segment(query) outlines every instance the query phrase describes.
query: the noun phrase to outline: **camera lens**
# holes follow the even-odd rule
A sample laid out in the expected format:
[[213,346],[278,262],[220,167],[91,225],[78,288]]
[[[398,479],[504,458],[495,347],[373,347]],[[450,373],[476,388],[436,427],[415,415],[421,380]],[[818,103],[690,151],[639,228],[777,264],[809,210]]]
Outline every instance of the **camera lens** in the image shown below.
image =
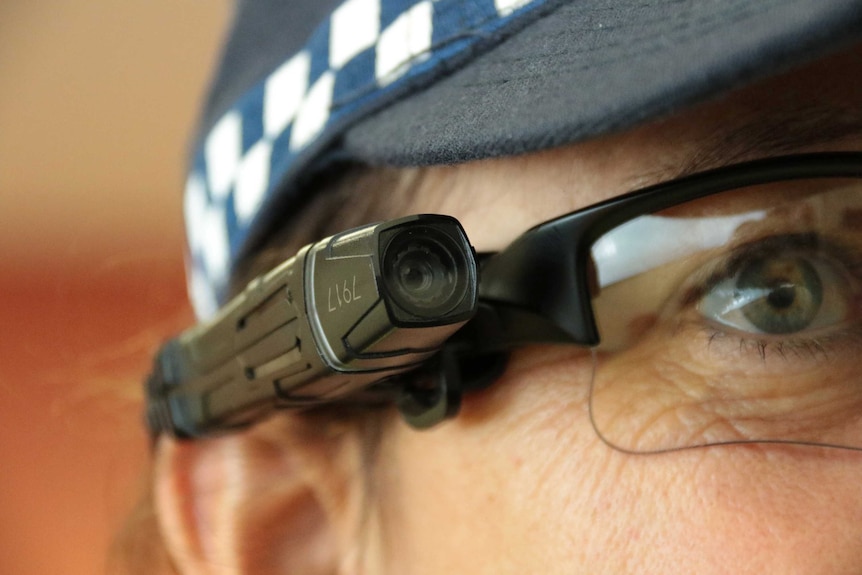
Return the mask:
[[396,255],[393,264],[393,275],[397,276],[396,284],[400,293],[407,297],[416,305],[434,305],[435,300],[439,298],[441,293],[452,284],[451,270],[453,266],[444,264],[441,260],[438,253],[428,249],[428,246],[420,243],[409,243],[400,253]]
[[459,247],[447,234],[429,226],[416,226],[405,230],[395,236],[387,246],[383,260],[383,278],[388,292],[399,307],[415,315],[428,318],[443,315],[455,308],[462,300],[466,292],[466,263]]

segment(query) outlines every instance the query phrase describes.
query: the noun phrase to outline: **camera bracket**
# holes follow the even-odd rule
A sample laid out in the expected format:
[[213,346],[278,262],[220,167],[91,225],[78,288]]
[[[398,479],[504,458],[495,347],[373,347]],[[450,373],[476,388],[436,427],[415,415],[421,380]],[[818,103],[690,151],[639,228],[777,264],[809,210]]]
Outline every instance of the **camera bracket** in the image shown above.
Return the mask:
[[503,352],[480,355],[462,355],[455,347],[445,346],[423,370],[400,388],[396,401],[396,405],[403,419],[412,427],[420,430],[427,429],[457,415],[460,409],[463,393],[483,389],[491,385],[503,373],[508,355]]

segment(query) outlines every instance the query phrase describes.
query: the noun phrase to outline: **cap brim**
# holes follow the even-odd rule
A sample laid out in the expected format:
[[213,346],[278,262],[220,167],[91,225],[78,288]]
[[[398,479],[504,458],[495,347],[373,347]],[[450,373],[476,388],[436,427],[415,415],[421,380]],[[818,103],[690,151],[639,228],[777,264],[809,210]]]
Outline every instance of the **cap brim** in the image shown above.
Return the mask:
[[714,96],[767,75],[774,74],[847,46],[862,37],[862,5],[856,0],[726,0],[707,2],[657,1],[622,7],[613,0],[576,0],[563,5],[455,71],[350,127],[342,140],[343,152],[353,159],[379,164],[420,165],[458,162],[496,156],[517,154],[556,146],[623,129]]

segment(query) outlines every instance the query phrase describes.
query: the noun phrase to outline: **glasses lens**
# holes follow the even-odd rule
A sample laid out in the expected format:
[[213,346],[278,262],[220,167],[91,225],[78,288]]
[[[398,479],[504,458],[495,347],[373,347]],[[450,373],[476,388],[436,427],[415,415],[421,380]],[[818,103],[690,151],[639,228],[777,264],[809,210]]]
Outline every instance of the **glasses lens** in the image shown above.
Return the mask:
[[647,453],[718,444],[756,442],[786,442],[862,449],[862,180],[816,180],[778,183],[725,192],[632,220],[602,236],[591,248],[599,286],[593,304],[602,344],[596,349],[590,409],[596,431],[606,441],[621,450]]

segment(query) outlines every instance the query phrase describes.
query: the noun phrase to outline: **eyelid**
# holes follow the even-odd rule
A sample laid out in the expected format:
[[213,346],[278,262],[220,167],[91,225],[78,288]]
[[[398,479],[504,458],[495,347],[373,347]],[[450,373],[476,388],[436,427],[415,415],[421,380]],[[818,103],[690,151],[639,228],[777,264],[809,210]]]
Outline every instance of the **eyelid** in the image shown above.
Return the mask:
[[841,262],[842,267],[855,279],[862,282],[862,250],[850,246],[815,232],[774,235],[751,241],[735,247],[729,255],[725,256],[718,263],[718,268],[710,270],[706,278],[690,288],[683,297],[682,304],[687,307],[696,303],[723,281],[735,277],[745,263],[755,258],[790,252],[817,252],[826,254],[836,261]]

